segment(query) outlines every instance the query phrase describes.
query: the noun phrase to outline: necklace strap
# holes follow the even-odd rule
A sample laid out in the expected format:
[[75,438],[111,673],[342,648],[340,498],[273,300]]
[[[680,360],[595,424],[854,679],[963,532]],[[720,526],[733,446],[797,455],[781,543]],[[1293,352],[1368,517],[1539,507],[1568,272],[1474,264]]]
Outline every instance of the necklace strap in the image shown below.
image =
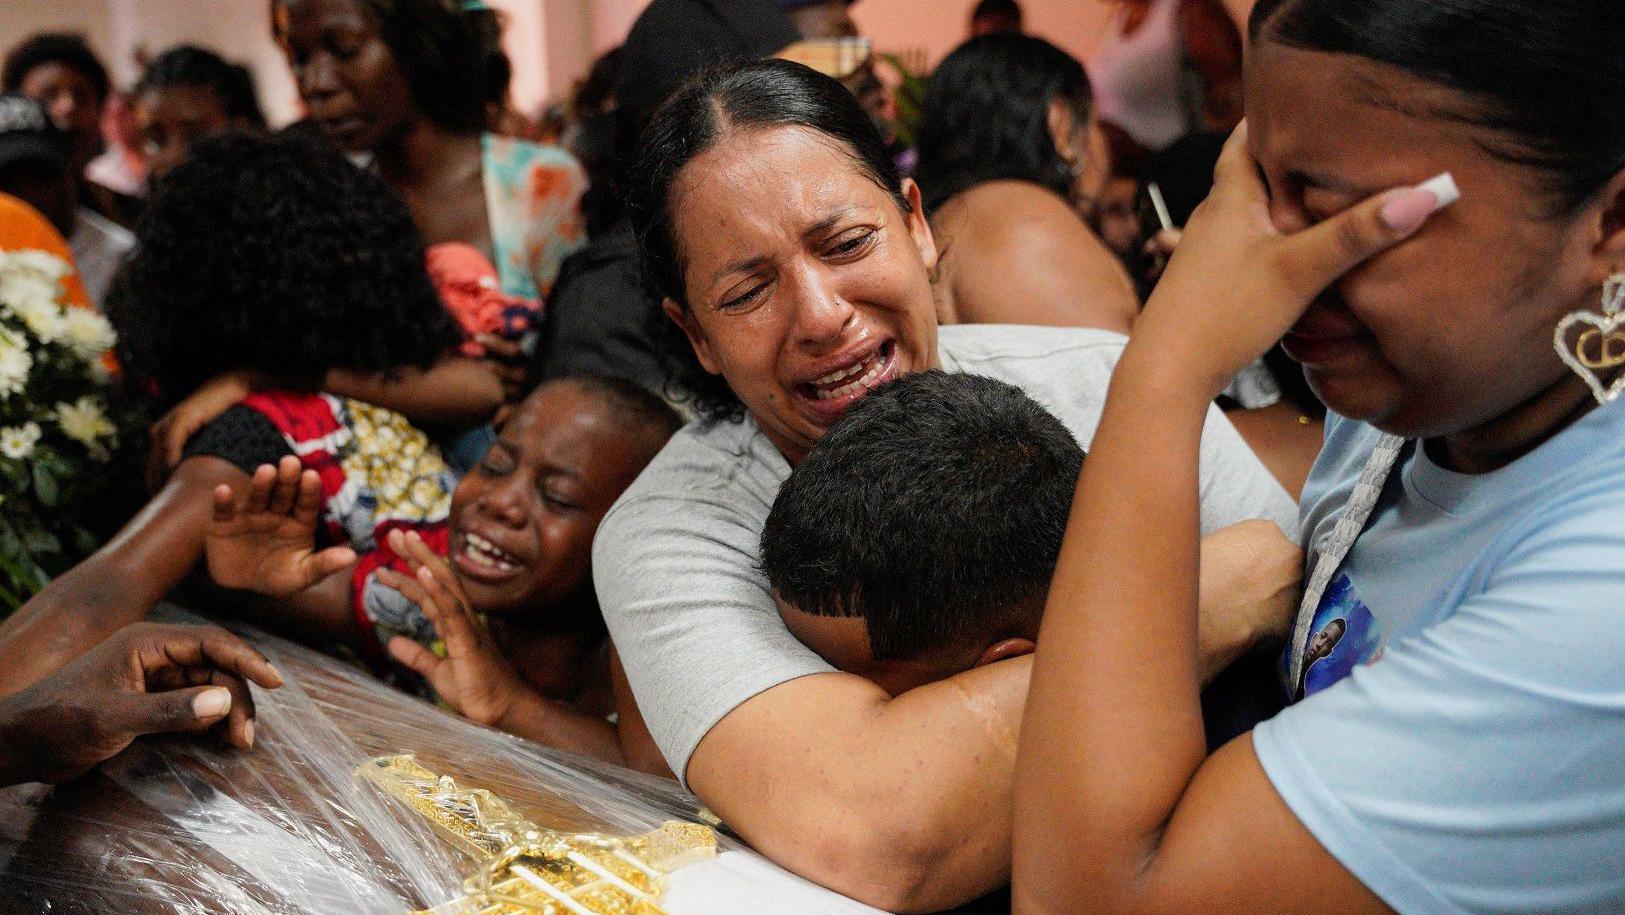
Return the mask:
[[1383,490],[1407,442],[1401,437],[1384,434],[1362,470],[1351,496],[1323,548],[1316,552],[1310,577],[1301,601],[1290,647],[1289,683],[1297,683],[1301,680],[1307,643],[1318,607],[1333,577],[1344,562],[1356,541],[1368,524]]

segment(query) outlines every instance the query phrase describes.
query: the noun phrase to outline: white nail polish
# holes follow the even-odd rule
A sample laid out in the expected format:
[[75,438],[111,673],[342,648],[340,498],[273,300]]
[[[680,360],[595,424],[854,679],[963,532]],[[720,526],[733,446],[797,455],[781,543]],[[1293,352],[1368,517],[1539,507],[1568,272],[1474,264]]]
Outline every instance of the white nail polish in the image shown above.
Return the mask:
[[1417,190],[1427,191],[1433,194],[1438,202],[1435,208],[1435,212],[1444,209],[1460,199],[1461,193],[1451,173],[1445,172],[1416,186]]

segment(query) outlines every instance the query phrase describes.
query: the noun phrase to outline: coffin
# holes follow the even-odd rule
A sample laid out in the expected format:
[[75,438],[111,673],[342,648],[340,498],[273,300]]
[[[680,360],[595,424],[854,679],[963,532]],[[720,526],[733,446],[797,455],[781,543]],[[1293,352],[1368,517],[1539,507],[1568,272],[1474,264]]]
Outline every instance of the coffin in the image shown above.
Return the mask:
[[454,779],[456,790],[482,789],[553,838],[581,835],[606,848],[662,828],[710,837],[711,831],[678,825],[714,823],[678,784],[551,749],[479,726],[390,688],[353,666],[262,633],[239,630],[265,652],[288,681],[280,691],[257,691],[256,747],[248,753],[223,749],[200,738],[147,738],[81,780],[53,788],[33,784],[0,791],[0,912],[102,913],[277,913],[538,912],[662,911],[677,915],[875,912],[787,873],[718,828],[712,852],[703,849],[656,882],[657,901],[634,904],[609,892],[526,908],[505,908],[477,895],[489,858],[449,836],[409,803],[359,773],[382,758],[411,754],[417,766]]

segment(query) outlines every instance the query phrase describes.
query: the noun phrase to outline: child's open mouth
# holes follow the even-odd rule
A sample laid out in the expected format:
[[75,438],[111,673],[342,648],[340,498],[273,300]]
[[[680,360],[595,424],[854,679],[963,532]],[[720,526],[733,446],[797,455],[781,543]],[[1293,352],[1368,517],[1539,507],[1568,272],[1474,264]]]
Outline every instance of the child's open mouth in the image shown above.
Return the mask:
[[508,577],[520,570],[522,566],[521,560],[484,537],[472,532],[464,532],[462,539],[462,548],[456,552],[454,558],[460,570],[475,578],[488,580]]

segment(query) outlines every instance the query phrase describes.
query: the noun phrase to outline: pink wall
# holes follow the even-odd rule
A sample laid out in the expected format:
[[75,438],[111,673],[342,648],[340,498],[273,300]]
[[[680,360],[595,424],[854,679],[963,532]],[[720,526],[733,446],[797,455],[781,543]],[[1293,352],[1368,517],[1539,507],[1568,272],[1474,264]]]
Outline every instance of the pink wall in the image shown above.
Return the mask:
[[[297,103],[289,75],[266,25],[265,0],[1,0],[0,49],[41,28],[84,30],[110,63],[119,82],[126,84],[134,77],[131,53],[140,46],[157,52],[183,40],[202,43],[249,64],[260,83],[262,99],[274,121],[283,122],[297,115]],[[584,74],[596,53],[618,44],[650,0],[488,0],[508,14],[510,26],[505,40],[515,64],[514,96],[522,108],[531,110],[568,90],[573,80]],[[921,51],[930,64],[937,62],[965,38],[968,15],[976,0],[860,0],[852,8],[860,27],[883,51]],[[1022,0],[1031,30],[1085,59],[1096,45],[1111,7],[1108,0]],[[1251,0],[1225,0],[1243,6]]]
[[[967,37],[969,15],[977,0],[862,0],[852,7],[853,15],[863,33],[872,38],[881,50],[922,50],[933,65]],[[1086,59],[1097,45],[1112,8],[1108,0],[1022,0],[1028,31],[1055,43],[1081,59]]]

